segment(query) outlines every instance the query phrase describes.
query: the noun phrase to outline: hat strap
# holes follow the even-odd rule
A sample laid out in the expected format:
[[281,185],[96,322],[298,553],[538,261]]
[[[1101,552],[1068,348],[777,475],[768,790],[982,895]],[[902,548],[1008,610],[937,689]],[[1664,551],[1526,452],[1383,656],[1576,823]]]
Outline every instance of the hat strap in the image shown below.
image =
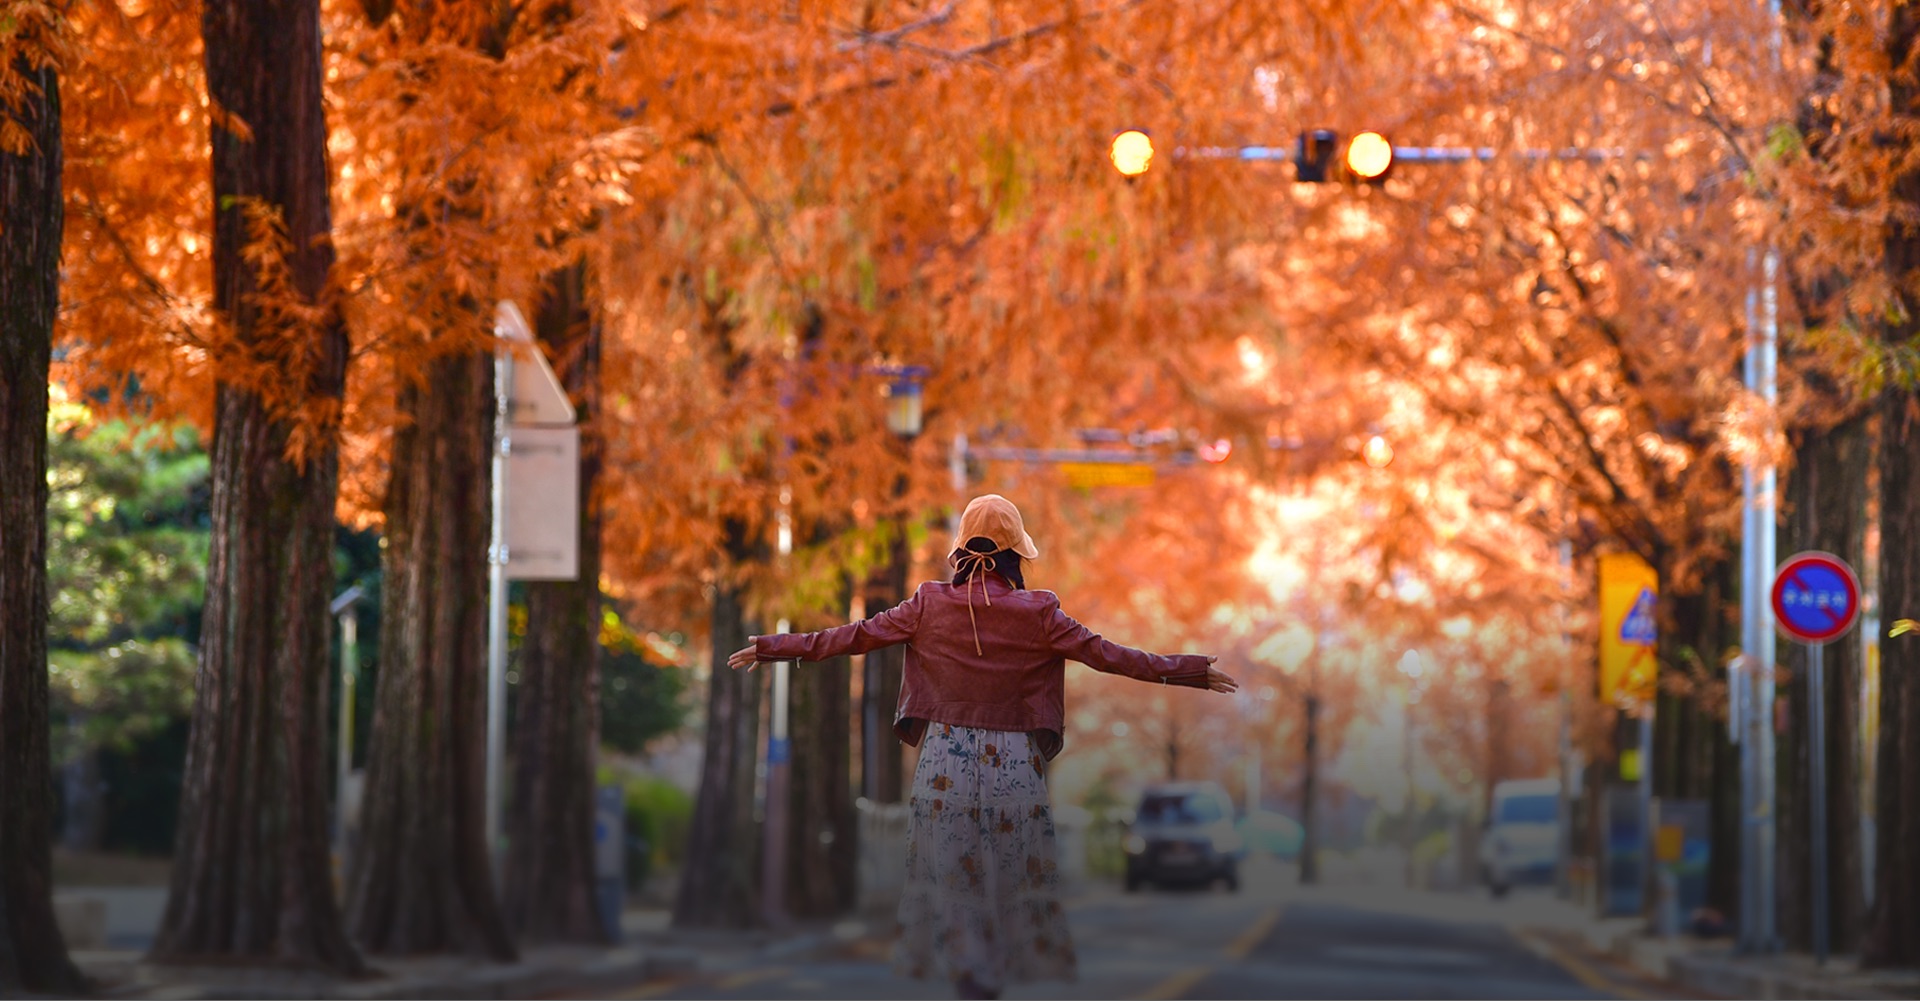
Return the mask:
[[987,605],[991,608],[991,596],[983,578],[984,571],[991,569],[994,564],[994,554],[977,552],[963,547],[960,555],[955,561],[956,572],[968,574],[967,589],[969,615],[975,641],[977,654],[984,655],[980,641],[972,599],[973,585],[976,580],[980,580],[982,593],[985,597]]

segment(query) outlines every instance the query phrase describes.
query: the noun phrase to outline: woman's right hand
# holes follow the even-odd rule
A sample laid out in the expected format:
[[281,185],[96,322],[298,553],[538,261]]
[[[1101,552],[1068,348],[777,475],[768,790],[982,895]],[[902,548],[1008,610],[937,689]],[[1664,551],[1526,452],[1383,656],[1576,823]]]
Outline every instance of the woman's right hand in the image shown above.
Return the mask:
[[728,659],[728,666],[736,671],[742,668],[752,671],[759,660],[756,655],[757,645],[757,637],[750,637],[749,645],[732,653]]
[[1212,666],[1217,660],[1216,656],[1207,657],[1208,665],[1207,686],[1211,691],[1229,694],[1238,691],[1238,683],[1235,679]]

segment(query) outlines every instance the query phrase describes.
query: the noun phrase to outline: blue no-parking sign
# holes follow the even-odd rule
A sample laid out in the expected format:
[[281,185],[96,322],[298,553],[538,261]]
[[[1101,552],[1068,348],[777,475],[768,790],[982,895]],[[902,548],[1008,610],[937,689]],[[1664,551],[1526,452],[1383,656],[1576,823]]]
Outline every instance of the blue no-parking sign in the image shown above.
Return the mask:
[[1794,555],[1780,565],[1772,589],[1772,607],[1780,630],[1796,641],[1811,644],[1826,643],[1847,632],[1858,618],[1861,601],[1859,580],[1845,561],[1829,553],[1810,551]]

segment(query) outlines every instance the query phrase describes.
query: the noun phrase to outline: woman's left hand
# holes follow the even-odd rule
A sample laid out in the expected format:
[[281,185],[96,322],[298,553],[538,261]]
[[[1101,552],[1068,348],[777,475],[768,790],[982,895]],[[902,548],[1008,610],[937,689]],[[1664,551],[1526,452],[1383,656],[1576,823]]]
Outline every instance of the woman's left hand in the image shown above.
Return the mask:
[[728,666],[732,669],[737,670],[744,668],[751,672],[757,664],[756,648],[757,644],[751,642],[749,645],[731,654],[728,659]]
[[1238,684],[1235,679],[1212,666],[1218,657],[1208,656],[1208,666],[1207,687],[1214,692],[1227,693],[1232,693],[1238,690]]

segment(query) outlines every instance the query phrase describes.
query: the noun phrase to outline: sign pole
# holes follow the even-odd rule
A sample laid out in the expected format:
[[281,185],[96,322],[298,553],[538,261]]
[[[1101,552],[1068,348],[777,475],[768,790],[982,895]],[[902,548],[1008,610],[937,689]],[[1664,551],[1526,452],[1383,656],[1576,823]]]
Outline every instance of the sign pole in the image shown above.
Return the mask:
[[1824,645],[1849,632],[1859,617],[1862,594],[1857,576],[1845,561],[1829,553],[1811,551],[1798,553],[1781,563],[1775,575],[1769,603],[1781,631],[1807,647],[1809,787],[1811,921],[1816,962],[1824,966],[1830,951],[1829,877],[1827,796],[1828,788],[1824,672]]
[[1827,785],[1823,650],[1824,644],[1816,642],[1808,645],[1809,727],[1811,782],[1812,926],[1816,963],[1824,965],[1829,955],[1829,907],[1827,839]]
[[484,838],[497,888],[501,886],[503,856],[501,834],[502,821],[507,642],[507,554],[506,533],[507,502],[506,467],[510,446],[509,424],[512,387],[512,358],[504,345],[495,352],[495,406],[491,468],[492,490],[492,537],[488,552],[489,574],[488,642],[484,796],[485,800]]

